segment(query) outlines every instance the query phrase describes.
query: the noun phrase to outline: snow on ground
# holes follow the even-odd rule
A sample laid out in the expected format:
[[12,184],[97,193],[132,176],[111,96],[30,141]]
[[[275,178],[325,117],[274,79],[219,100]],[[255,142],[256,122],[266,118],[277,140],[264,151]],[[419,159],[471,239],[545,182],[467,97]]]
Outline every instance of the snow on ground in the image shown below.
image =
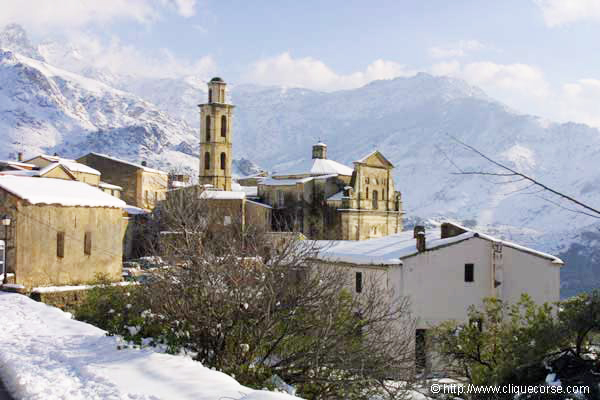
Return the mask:
[[209,400],[228,399],[251,400],[292,400],[297,398],[286,394],[258,391],[242,386],[230,376],[204,367],[199,363],[184,357],[157,353],[150,349],[133,349],[117,350],[118,338],[106,336],[104,331],[88,324],[71,319],[70,314],[18,294],[0,292],[0,377],[16,400],[168,400]]

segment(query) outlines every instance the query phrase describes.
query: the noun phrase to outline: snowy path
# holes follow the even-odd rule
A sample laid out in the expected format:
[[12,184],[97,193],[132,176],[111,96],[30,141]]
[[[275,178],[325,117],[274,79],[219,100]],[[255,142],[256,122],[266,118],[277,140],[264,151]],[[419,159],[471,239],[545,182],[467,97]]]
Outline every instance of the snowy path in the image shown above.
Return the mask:
[[259,400],[289,400],[298,398],[283,394],[252,390],[241,385],[228,375],[205,368],[199,363],[186,358],[156,353],[151,350],[117,350],[117,339],[106,336],[104,331],[90,325],[70,319],[69,315],[56,308],[36,302],[25,296],[0,292],[0,377],[16,400],[101,400],[161,400],[174,399],[215,400],[222,399]]

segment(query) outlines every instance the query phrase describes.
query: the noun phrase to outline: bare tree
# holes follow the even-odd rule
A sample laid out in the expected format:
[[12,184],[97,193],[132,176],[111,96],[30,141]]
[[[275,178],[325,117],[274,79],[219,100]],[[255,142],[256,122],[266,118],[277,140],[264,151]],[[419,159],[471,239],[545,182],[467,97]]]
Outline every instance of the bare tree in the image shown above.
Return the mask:
[[543,199],[566,210],[586,215],[595,218],[600,218],[600,210],[582,202],[571,196],[564,193],[541,182],[533,177],[516,170],[488,156],[474,147],[465,143],[453,136],[449,136],[456,142],[466,149],[476,154],[490,163],[490,164],[499,168],[501,172],[485,171],[466,171],[462,169],[448,157],[444,155],[459,172],[454,173],[460,175],[475,175],[497,177],[507,179],[501,183],[529,182],[529,185],[519,190],[526,190],[536,187],[543,191],[548,192],[556,196],[573,204],[579,208],[573,209],[564,207],[558,203],[546,198]]
[[262,387],[275,375],[298,388],[302,396],[313,399],[366,398],[376,393],[389,399],[401,398],[408,386],[396,384],[398,380],[409,382],[414,375],[414,321],[410,316],[407,300],[377,285],[377,277],[365,282],[362,294],[351,293],[348,270],[325,265],[316,260],[319,246],[316,242],[300,240],[294,235],[280,235],[267,232],[265,227],[244,225],[236,206],[213,200],[201,200],[197,190],[189,189],[169,197],[156,213],[154,223],[148,226],[155,230],[153,249],[170,268],[157,271],[151,284],[145,286],[147,297],[152,299],[152,312],[169,325],[171,337],[177,337],[182,347],[194,353],[196,360],[233,375],[244,384]]

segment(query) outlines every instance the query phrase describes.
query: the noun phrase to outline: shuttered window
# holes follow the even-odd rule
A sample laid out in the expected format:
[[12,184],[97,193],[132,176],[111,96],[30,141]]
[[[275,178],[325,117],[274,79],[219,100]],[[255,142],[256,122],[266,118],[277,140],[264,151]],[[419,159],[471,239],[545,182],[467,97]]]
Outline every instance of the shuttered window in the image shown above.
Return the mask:
[[92,233],[90,232],[85,232],[84,239],[84,253],[87,255],[91,255],[92,251]]
[[57,232],[57,257],[62,258],[64,258],[65,246],[65,233],[63,232]]

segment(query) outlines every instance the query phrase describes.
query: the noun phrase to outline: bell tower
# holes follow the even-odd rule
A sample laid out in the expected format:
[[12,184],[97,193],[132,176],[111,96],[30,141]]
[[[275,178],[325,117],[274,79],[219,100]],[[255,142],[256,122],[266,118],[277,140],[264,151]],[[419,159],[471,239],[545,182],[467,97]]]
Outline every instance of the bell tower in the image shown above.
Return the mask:
[[208,83],[208,102],[200,105],[200,162],[199,185],[211,184],[214,188],[229,191],[231,187],[232,143],[232,119],[234,106],[226,103],[226,83],[219,77],[214,77]]

